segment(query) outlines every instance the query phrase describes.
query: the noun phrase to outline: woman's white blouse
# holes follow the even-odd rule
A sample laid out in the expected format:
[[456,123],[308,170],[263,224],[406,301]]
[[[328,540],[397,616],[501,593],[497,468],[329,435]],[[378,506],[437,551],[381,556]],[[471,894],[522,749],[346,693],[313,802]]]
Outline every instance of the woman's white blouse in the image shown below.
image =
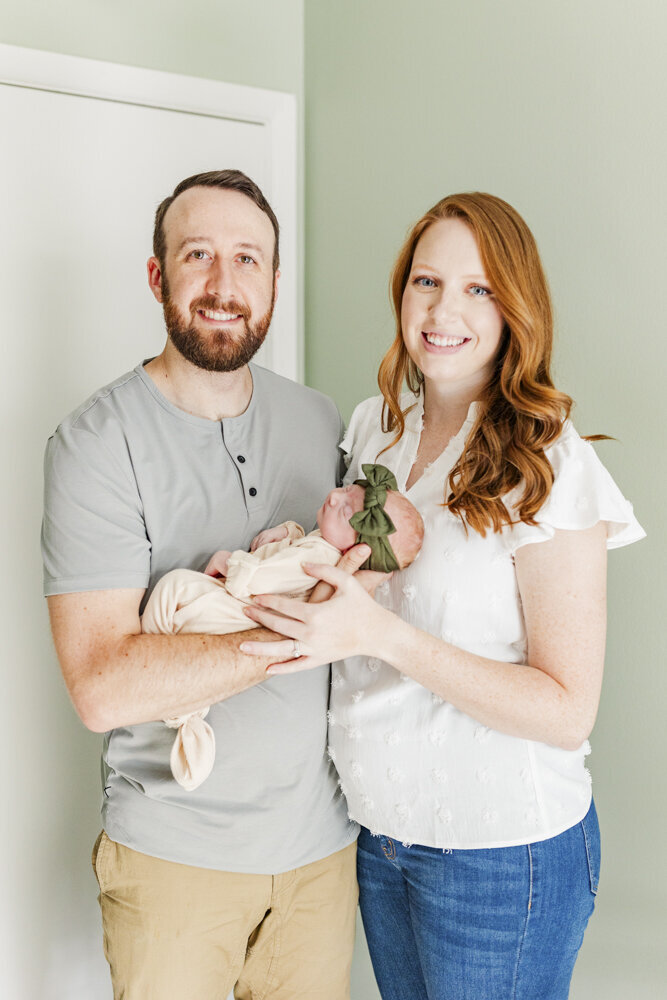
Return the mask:
[[[355,657],[334,664],[329,728],[330,754],[338,770],[351,817],[375,831],[405,842],[443,848],[484,848],[529,843],[557,835],[584,818],[591,801],[590,776],[583,759],[591,751],[587,741],[575,752],[499,733],[484,726],[377,658]],[[376,600],[411,624],[475,654],[506,662],[526,662],[526,636],[513,555],[519,546],[552,538],[555,529],[584,529],[605,521],[608,549],[628,544],[645,536],[631,509],[592,448],[567,421],[558,441],[546,451],[556,476],[553,487],[533,526],[520,523],[483,537],[471,530],[466,534],[460,520],[443,507],[444,484],[475,418],[474,403],[462,429],[407,493],[424,518],[425,540],[417,561],[377,589]],[[380,461],[393,471],[402,492],[417,454],[423,411],[421,396],[407,417],[404,435],[394,447],[380,454],[394,435],[381,432],[381,397],[374,397],[357,406],[341,446],[350,459],[346,483],[362,477],[362,463]],[[405,396],[404,407],[415,397]]]

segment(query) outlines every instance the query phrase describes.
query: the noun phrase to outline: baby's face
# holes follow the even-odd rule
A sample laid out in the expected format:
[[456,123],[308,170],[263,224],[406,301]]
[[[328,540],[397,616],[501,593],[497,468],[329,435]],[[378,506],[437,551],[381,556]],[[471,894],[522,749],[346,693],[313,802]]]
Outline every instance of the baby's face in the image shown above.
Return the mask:
[[349,519],[356,513],[363,510],[365,492],[361,486],[352,484],[334,490],[328,495],[317,514],[317,523],[324,539],[343,551],[355,544],[357,536],[356,532],[349,523]]

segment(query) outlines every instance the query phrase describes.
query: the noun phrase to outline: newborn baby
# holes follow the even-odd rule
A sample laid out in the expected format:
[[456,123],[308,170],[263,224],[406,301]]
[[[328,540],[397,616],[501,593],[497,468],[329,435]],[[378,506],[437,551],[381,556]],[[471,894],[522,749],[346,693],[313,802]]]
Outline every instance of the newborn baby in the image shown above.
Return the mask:
[[[303,563],[326,563],[334,566],[346,550],[361,541],[371,546],[371,555],[362,568],[388,572],[408,566],[418,554],[423,540],[423,522],[417,510],[397,489],[394,475],[382,465],[363,465],[363,471],[367,478],[330,492],[317,514],[318,529],[306,534],[295,522],[287,522],[256,537],[250,551],[216,552],[203,573],[185,569],[172,570],[157,582],[142,616],[142,630],[147,633],[199,633],[222,634],[252,629],[256,624],[242,612],[254,594],[271,593],[306,599],[317,581],[303,570]],[[215,755],[215,738],[212,728],[204,721],[208,708],[164,721],[178,732],[169,758],[175,779],[188,791],[197,788],[211,772]]]

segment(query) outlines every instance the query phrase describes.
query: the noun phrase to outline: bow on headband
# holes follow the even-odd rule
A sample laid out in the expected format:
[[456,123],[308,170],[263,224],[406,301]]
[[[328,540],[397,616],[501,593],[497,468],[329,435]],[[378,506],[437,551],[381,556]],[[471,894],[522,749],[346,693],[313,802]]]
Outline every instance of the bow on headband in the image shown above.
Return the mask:
[[392,472],[381,464],[366,464],[361,466],[366,478],[354,481],[365,489],[364,509],[351,517],[349,522],[358,534],[358,542],[369,545],[372,553],[361,568],[385,572],[390,572],[400,567],[387,536],[397,531],[391,519],[384,509],[388,490],[397,490],[397,482]]

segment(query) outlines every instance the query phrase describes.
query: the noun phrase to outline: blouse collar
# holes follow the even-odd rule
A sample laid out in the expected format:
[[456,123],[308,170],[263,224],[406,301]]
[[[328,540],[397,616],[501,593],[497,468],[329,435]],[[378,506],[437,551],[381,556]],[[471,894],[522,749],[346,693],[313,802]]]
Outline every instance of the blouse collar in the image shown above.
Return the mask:
[[[416,459],[424,418],[424,388],[423,383],[415,400],[415,404],[405,418],[404,445],[400,459],[399,488],[404,490],[408,475]],[[470,405],[461,428],[450,440],[442,452],[425,470],[420,479],[412,486],[417,486],[425,476],[430,476],[437,473],[442,479],[446,476],[462,452],[465,441],[480,412],[480,403],[474,400]],[[408,406],[410,402],[410,395],[403,399]]]

